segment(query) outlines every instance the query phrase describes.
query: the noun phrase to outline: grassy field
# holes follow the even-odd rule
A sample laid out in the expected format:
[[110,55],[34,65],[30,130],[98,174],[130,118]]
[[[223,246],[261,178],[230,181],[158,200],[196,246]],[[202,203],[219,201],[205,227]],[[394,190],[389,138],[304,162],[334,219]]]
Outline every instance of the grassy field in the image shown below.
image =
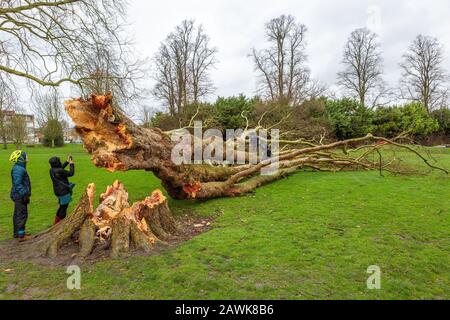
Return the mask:
[[[317,173],[305,171],[258,189],[255,194],[233,199],[219,199],[200,203],[188,201],[170,201],[174,214],[193,213],[207,216],[220,213],[211,230],[178,247],[153,256],[107,261],[82,267],[82,290],[70,292],[66,287],[67,271],[64,267],[53,268],[0,260],[0,299],[285,299],[450,299],[450,179],[445,174],[433,173],[427,176],[381,176],[376,172]],[[143,172],[111,173],[94,167],[80,146],[67,146],[62,149],[51,150],[38,147],[27,149],[30,159],[29,170],[33,185],[33,194],[28,229],[35,234],[51,224],[57,206],[48,175],[48,158],[53,155],[64,157],[71,152],[76,162],[76,199],[80,196],[85,186],[94,180],[100,192],[115,179],[121,179],[129,190],[132,201],[141,199],[154,189],[160,187],[159,181],[150,174]],[[10,179],[9,149],[0,153],[0,239],[6,239],[12,236],[12,203],[9,199]],[[370,290],[366,289],[367,267],[378,264],[382,271],[382,290]],[[432,152],[442,166],[450,169],[450,150],[436,149]],[[409,155],[401,154],[413,165],[420,164]]]

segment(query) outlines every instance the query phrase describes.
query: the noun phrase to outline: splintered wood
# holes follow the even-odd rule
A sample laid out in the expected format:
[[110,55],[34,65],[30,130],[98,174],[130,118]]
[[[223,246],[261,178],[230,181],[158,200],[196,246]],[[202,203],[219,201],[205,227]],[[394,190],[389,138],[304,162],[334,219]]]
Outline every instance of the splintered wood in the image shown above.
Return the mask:
[[178,229],[177,225],[170,212],[166,198],[160,190],[156,190],[142,201],[130,205],[128,192],[120,181],[115,181],[112,185],[107,187],[106,191],[100,195],[100,203],[94,210],[95,184],[90,184],[74,211],[67,219],[38,235],[29,241],[22,244],[15,249],[20,256],[33,258],[42,256],[57,257],[59,249],[71,243],[79,245],[79,251],[77,255],[85,258],[89,256],[96,250],[109,250],[111,257],[116,258],[122,254],[134,250],[148,252],[154,248],[155,244],[171,240],[176,236]]
[[93,213],[92,220],[95,230],[95,241],[104,245],[110,243],[112,256],[117,257],[120,253],[129,251],[130,247],[149,251],[156,242],[166,240],[176,232],[176,224],[170,213],[166,199],[160,190],[156,190],[148,197],[143,200],[132,205],[129,204],[129,196],[123,184],[119,181],[115,181],[113,185],[107,187],[106,192],[100,195],[100,204]]

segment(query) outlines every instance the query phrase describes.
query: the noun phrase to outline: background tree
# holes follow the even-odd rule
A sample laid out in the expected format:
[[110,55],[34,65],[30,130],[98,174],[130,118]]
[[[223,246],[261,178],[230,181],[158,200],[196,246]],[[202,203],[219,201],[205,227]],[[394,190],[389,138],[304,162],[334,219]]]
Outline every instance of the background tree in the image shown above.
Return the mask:
[[384,83],[382,77],[383,72],[381,52],[379,50],[379,44],[377,41],[377,35],[366,28],[361,28],[353,31],[347,41],[344,48],[342,63],[344,66],[344,70],[338,73],[338,85],[341,87],[354,98],[358,99],[361,105],[367,105],[369,96],[372,96],[372,105],[376,105],[381,94],[384,93]]
[[54,119],[48,121],[42,131],[44,137],[43,141],[43,145],[47,147],[55,148],[56,147],[62,147],[64,144],[64,131],[62,123]]
[[259,51],[254,48],[250,56],[253,60],[255,68],[259,75],[259,91],[266,97],[272,100],[285,100],[293,104],[300,103],[310,95],[311,87],[310,71],[306,65],[307,58],[306,51],[306,42],[305,37],[307,30],[305,25],[298,23],[294,17],[290,15],[282,15],[279,17],[271,20],[265,25],[266,35],[266,39],[269,44],[269,48]]
[[400,90],[402,98],[418,102],[420,103],[430,112],[434,109],[445,105],[448,100],[448,76],[443,68],[444,58],[443,48],[437,39],[428,36],[418,35],[409,48],[409,50],[403,57],[403,61],[400,65],[403,71],[400,83]]
[[64,132],[63,131],[64,111],[62,108],[62,103],[60,95],[57,89],[51,88],[50,90],[38,92],[33,98],[33,103],[32,108],[35,114],[36,120],[44,135],[44,144],[51,147],[62,146],[64,140],[63,136]]
[[25,115],[16,114],[12,116],[6,126],[7,130],[7,136],[10,141],[16,146],[16,149],[20,148],[27,140],[28,135],[26,122]]
[[86,79],[79,84],[80,93],[83,97],[87,97],[93,94],[100,95],[112,92],[116,98],[115,101],[115,106],[127,106],[127,114],[130,114],[143,99],[147,93],[141,84],[147,72],[148,61],[136,58],[131,47],[128,42],[124,42],[121,47],[100,43],[94,48],[92,52],[88,52],[80,59],[86,59],[80,65],[78,73]]
[[11,78],[8,74],[0,74],[0,136],[2,144],[4,149],[7,149],[8,136],[6,118],[6,111],[12,111],[17,109],[18,100],[17,90]]
[[209,73],[216,63],[215,57],[217,50],[210,46],[210,39],[200,24],[197,28],[194,21],[190,20],[185,20],[171,33],[161,45],[157,53],[154,58],[155,72],[154,78],[156,83],[153,89],[153,95],[167,106],[171,115],[181,112],[184,107],[190,104],[196,104],[204,97],[212,93],[214,89]]

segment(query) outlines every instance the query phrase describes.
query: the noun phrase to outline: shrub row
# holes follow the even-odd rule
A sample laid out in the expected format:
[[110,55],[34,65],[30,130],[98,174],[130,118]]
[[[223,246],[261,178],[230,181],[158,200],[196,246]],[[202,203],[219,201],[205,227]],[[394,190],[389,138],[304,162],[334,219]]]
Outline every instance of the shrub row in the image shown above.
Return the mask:
[[248,125],[254,127],[258,125],[279,128],[293,137],[302,137],[308,139],[315,139],[324,136],[329,140],[356,138],[371,133],[389,138],[395,137],[405,132],[416,139],[422,140],[433,135],[441,135],[450,137],[450,109],[437,110],[429,114],[425,108],[419,103],[414,102],[396,106],[381,107],[375,110],[370,109],[351,99],[333,99],[323,98],[307,101],[295,107],[289,106],[281,102],[264,102],[257,98],[250,99],[242,95],[236,97],[218,98],[215,103],[207,103],[185,107],[181,114],[173,116],[160,112],[154,116],[150,125],[165,130],[171,130],[188,125],[192,118],[203,121],[203,126],[207,128],[216,128],[222,130],[244,128]]

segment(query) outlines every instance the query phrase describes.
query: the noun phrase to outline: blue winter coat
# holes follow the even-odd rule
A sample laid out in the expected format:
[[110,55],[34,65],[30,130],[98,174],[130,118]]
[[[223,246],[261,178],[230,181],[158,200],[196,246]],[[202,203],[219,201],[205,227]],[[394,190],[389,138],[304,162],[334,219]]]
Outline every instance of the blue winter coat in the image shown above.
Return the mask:
[[13,167],[11,171],[12,185],[10,196],[10,198],[14,201],[26,198],[31,196],[31,183],[28,174],[26,170],[26,163],[16,163]]

